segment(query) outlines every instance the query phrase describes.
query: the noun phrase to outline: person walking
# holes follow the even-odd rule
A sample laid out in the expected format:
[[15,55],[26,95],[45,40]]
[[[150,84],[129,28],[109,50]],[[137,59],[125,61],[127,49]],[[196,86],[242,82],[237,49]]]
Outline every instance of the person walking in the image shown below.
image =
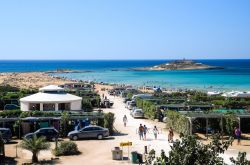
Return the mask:
[[159,132],[156,126],[154,126],[153,131],[153,135],[154,133],[155,140],[157,140],[157,134],[159,134]]
[[145,124],[143,128],[144,128],[144,133],[143,131],[144,135],[144,140],[146,140],[146,135],[148,131],[148,129]]
[[240,145],[241,143],[241,130],[240,129],[235,127],[235,131],[234,131],[236,139],[237,137],[238,143],[236,144]]
[[171,143],[173,142],[173,138],[174,134],[172,127],[170,127],[169,130],[168,138],[168,142]]
[[126,127],[127,122],[128,120],[127,121],[127,116],[125,114],[123,118],[124,127]]
[[143,128],[142,124],[140,124],[138,133],[139,133],[140,140],[143,140],[144,126]]

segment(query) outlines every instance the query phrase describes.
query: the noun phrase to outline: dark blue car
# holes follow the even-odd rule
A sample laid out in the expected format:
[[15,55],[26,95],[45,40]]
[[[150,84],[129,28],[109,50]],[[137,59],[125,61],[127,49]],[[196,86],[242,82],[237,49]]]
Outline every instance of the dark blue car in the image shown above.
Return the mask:
[[10,141],[12,137],[12,134],[10,129],[8,128],[0,128],[0,133],[2,137],[4,143],[6,143]]

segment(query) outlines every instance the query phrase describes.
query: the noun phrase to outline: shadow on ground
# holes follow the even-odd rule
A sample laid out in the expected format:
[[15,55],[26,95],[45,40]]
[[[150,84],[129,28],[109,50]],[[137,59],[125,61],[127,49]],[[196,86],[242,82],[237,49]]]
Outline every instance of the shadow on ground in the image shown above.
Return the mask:
[[117,132],[113,133],[113,136],[127,136],[129,134],[126,133]]
[[4,158],[0,157],[0,161],[1,159],[0,164],[1,165],[16,165],[17,163],[17,162],[14,157],[6,157]]
[[15,141],[11,141],[7,143],[4,145],[13,144],[17,144],[19,142]]

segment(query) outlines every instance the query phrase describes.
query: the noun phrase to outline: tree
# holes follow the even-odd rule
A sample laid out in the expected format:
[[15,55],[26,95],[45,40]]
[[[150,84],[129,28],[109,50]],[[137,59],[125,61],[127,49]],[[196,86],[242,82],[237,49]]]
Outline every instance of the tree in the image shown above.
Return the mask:
[[234,128],[238,126],[239,123],[238,122],[237,116],[233,113],[228,113],[224,115],[225,119],[225,123],[226,133],[229,135],[234,135]]
[[36,136],[34,136],[30,139],[24,138],[21,142],[19,146],[24,149],[29,150],[31,153],[32,151],[32,162],[34,163],[38,162],[38,155],[40,151],[44,150],[48,150],[50,147],[50,143],[46,141],[45,137],[39,137],[39,138]]
[[69,122],[70,120],[70,116],[67,112],[63,112],[61,117],[60,126],[60,134],[62,137],[66,137],[68,132],[69,132],[70,128]]
[[238,156],[235,160],[233,157],[230,158],[231,162],[235,165],[250,165],[250,160],[249,162],[246,158],[246,152],[240,152],[239,151]]
[[109,129],[109,133],[112,135],[114,131],[114,129],[115,115],[113,113],[109,112],[109,113],[104,114],[104,127]]
[[222,142],[219,138],[219,134],[215,134],[213,137],[212,142],[206,145],[201,142],[197,140],[195,136],[189,135],[182,137],[181,141],[177,141],[172,147],[171,145],[171,150],[169,153],[169,157],[166,157],[164,152],[162,152],[161,157],[156,158],[157,163],[155,164],[160,165],[192,165],[215,165],[213,164],[219,165],[223,165],[225,164],[223,160],[224,159],[219,156],[219,154],[225,153],[223,152],[228,149],[228,148],[231,144],[233,140],[232,137],[228,140]]

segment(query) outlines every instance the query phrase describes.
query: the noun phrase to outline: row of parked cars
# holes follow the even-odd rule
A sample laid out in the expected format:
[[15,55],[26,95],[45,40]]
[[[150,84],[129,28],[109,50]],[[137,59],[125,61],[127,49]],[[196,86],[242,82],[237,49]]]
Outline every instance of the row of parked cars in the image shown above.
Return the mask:
[[144,118],[144,114],[142,110],[142,109],[136,107],[136,103],[135,100],[131,100],[126,98],[124,99],[125,107],[126,108],[129,110],[130,110],[130,115],[135,118]]
[[[68,133],[68,138],[71,140],[75,140],[87,138],[96,138],[100,140],[104,138],[109,136],[109,130],[106,128],[105,128],[98,126],[87,126],[79,130],[75,130]],[[44,137],[49,141],[55,141],[59,136],[59,132],[53,127],[45,127],[47,128],[42,128],[32,133],[29,133],[24,136],[24,138],[29,139],[35,136],[40,137]],[[2,136],[4,143],[8,143],[11,140],[12,136],[11,130],[8,128],[0,128],[0,132]]]

